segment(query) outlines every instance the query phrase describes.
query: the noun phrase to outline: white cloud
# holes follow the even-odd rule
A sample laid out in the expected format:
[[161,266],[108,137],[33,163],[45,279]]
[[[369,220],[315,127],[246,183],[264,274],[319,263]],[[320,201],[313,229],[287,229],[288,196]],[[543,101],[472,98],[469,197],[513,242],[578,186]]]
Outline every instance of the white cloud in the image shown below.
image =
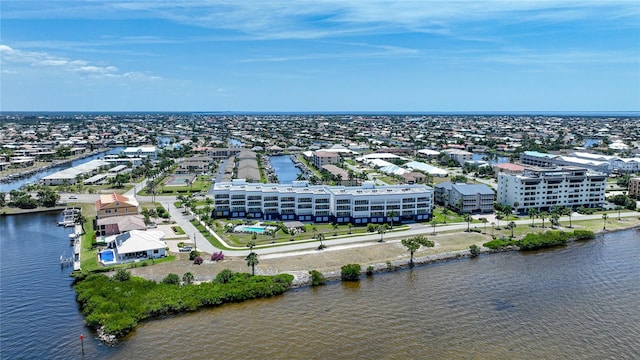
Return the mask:
[[10,68],[13,66],[17,67],[29,65],[33,68],[52,69],[56,71],[64,71],[82,76],[94,78],[123,78],[141,80],[158,80],[158,76],[151,76],[143,73],[135,72],[119,72],[118,68],[110,65],[102,66],[90,64],[88,61],[78,59],[72,60],[42,52],[25,51],[14,49],[6,45],[0,45],[0,63],[3,69],[11,71],[11,73],[19,72]]
[[[111,0],[86,2],[66,1],[47,2],[46,6],[34,5],[29,2],[8,2],[3,5],[3,18],[150,19],[164,19],[175,22],[207,28],[235,31],[237,36],[247,36],[252,39],[313,39],[368,34],[386,34],[404,32],[430,32],[447,34],[460,29],[459,25],[486,21],[490,23],[502,21],[512,23],[530,22],[559,23],[586,20],[598,21],[616,20],[618,26],[636,28],[640,12],[637,1],[559,0],[528,0],[509,1],[505,0],[463,1],[333,0],[282,0],[260,1],[224,0],[188,0],[177,2],[173,0],[137,1],[120,1]],[[166,41],[146,38],[133,41]]]

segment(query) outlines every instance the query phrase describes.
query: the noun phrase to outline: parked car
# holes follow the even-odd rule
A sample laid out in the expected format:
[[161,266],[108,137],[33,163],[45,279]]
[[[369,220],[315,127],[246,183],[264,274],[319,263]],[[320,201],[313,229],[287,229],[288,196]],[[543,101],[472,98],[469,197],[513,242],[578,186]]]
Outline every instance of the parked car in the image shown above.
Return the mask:
[[73,195],[71,195],[70,194],[69,199],[77,199],[77,196]]
[[191,246],[185,246],[178,249],[180,250],[178,251],[183,252],[189,252],[193,250]]

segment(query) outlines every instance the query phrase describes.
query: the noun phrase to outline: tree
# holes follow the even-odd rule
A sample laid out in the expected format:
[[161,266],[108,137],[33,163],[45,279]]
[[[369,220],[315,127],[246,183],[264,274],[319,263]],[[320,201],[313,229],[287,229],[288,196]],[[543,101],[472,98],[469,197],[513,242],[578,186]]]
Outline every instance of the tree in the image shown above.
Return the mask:
[[187,272],[183,274],[182,280],[184,284],[192,284],[195,278],[193,274],[191,272]]
[[618,213],[618,221],[622,220],[621,219],[621,210],[625,208],[624,207],[619,205],[615,207],[615,211],[616,209]]
[[4,192],[0,192],[0,207],[4,207],[6,204],[6,193]]
[[384,242],[383,238],[385,233],[386,233],[387,227],[387,225],[385,224],[381,224],[377,226],[377,231],[379,235],[380,233],[380,238],[379,242]]
[[320,244],[317,249],[320,250],[322,250],[326,248],[326,247],[323,243],[324,238],[325,240],[325,235],[323,233],[319,233],[321,234],[318,234],[317,239],[319,240]]
[[436,218],[434,217],[433,216],[429,222],[432,225],[433,229],[433,235],[436,235],[436,226],[438,222]]
[[180,283],[180,278],[177,274],[173,273],[169,273],[162,281],[163,284],[175,285],[179,285]]
[[427,238],[422,235],[416,235],[416,236],[406,239],[401,240],[402,245],[405,246],[410,253],[410,260],[409,264],[412,268],[414,265],[414,253],[422,246],[428,247],[432,247],[435,245],[433,241],[428,240]]
[[121,268],[116,271],[116,274],[113,275],[113,280],[120,281],[122,282],[130,280],[131,274],[130,272],[125,269]]
[[484,218],[480,218],[480,220],[483,224],[483,233],[486,234],[486,225],[488,222],[488,220],[487,219],[483,217]]
[[534,221],[538,214],[538,210],[536,208],[532,207],[528,209],[528,214],[532,221],[531,227],[535,227]]
[[511,231],[511,238],[515,237],[514,236],[514,230],[517,225],[516,224],[514,221],[510,221],[506,227],[510,229]]
[[85,233],[85,229],[84,226],[87,221],[86,217],[80,212],[78,212],[75,217],[75,223],[79,225],[80,223],[83,234]]
[[463,218],[466,223],[467,221],[467,228],[466,232],[470,232],[470,223],[472,218],[470,214],[465,213],[464,215],[463,213]]
[[497,211],[495,215],[496,221],[497,219],[497,228],[500,229],[499,223],[500,225],[500,220],[504,218],[504,214],[500,211]]
[[252,276],[256,275],[255,274],[255,266],[259,264],[258,256],[256,252],[251,251],[247,256],[245,259],[247,263],[247,266],[250,266],[252,270]]
[[545,219],[549,217],[549,213],[545,211],[541,212],[537,215],[541,218],[542,222],[542,228],[546,227],[545,226],[544,223]]
[[338,231],[339,225],[336,223],[335,222],[332,226],[332,227],[334,231],[333,235],[336,236],[338,235]]
[[447,216],[449,212],[449,209],[446,207],[444,207],[442,211],[443,219],[443,223],[445,224],[447,223],[446,219],[447,221]]
[[495,226],[496,224],[493,222],[491,222],[492,230],[491,236],[493,237],[494,236],[494,232]]
[[348,223],[348,226],[349,234],[352,234],[352,229],[353,225],[352,223]]
[[341,280],[344,281],[358,281],[359,279],[360,274],[361,266],[360,264],[348,264],[341,267]]
[[387,215],[390,220],[390,228],[392,231],[393,227],[393,224],[394,218],[397,214],[394,210],[390,210]]
[[572,216],[573,210],[571,207],[567,206],[568,207],[564,207],[562,211],[562,214],[569,217],[569,223],[570,221],[569,228],[572,228]]
[[476,244],[472,244],[471,246],[470,244],[470,254],[472,258],[477,257],[480,253],[480,249]]
[[608,218],[608,214],[607,213],[603,213],[602,215],[603,221],[603,230],[606,230],[606,222]]

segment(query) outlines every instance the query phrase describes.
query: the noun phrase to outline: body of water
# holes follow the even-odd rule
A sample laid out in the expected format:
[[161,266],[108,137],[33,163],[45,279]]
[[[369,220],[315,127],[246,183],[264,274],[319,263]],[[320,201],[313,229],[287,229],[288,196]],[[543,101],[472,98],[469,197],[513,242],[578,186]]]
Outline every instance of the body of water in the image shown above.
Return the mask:
[[[494,165],[503,163],[507,163],[510,161],[509,157],[499,156],[488,161],[490,165]],[[481,161],[486,161],[485,159],[487,155],[488,154],[475,154],[475,152],[472,156],[472,160],[476,161],[483,160]]]
[[297,177],[301,172],[295,165],[291,159],[289,155],[281,155],[277,156],[273,156],[269,157],[271,163],[278,178],[279,183],[284,184],[290,184],[295,181]]
[[135,332],[115,347],[102,346],[85,326],[76,304],[68,269],[61,270],[58,260],[62,253],[70,254],[67,233],[71,230],[56,226],[57,215],[39,214],[1,217],[0,354],[1,359],[81,359],[79,334],[87,336],[84,342],[87,359],[182,359],[186,358],[267,359],[396,359],[401,358],[470,359],[637,359],[640,352],[640,280],[640,232],[632,230],[598,236],[596,240],[578,243],[562,248],[524,254],[515,252],[495,254],[422,266],[409,270],[363,278],[359,283],[331,283],[323,287],[294,289],[279,297],[250,301],[142,323]]
[[583,147],[588,148],[596,146],[599,146],[600,142],[600,139],[588,138],[583,140],[585,141],[584,142]]
[[39,180],[47,176],[67,168],[75,166],[97,159],[103,158],[105,154],[119,154],[125,147],[116,147],[104,152],[103,152],[84,158],[75,160],[70,163],[63,164],[38,172],[26,177],[7,183],[0,183],[0,192],[7,192],[18,189],[23,185],[36,183]]

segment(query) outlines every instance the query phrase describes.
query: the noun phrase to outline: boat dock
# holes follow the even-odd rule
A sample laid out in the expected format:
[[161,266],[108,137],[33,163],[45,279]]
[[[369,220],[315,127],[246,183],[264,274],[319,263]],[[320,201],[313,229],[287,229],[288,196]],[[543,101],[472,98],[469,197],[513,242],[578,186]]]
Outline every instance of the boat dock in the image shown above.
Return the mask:
[[73,265],[73,271],[80,271],[81,269],[80,263],[81,247],[81,243],[82,229],[81,225],[75,225],[74,233],[68,234],[69,238],[70,244],[73,248],[73,256],[66,258],[61,255],[60,260],[61,267],[69,266]]
[[61,226],[70,227],[75,226],[76,222],[76,219],[77,215],[81,213],[81,208],[77,207],[72,207],[70,208],[65,208],[62,213],[63,220],[58,222],[58,225]]

